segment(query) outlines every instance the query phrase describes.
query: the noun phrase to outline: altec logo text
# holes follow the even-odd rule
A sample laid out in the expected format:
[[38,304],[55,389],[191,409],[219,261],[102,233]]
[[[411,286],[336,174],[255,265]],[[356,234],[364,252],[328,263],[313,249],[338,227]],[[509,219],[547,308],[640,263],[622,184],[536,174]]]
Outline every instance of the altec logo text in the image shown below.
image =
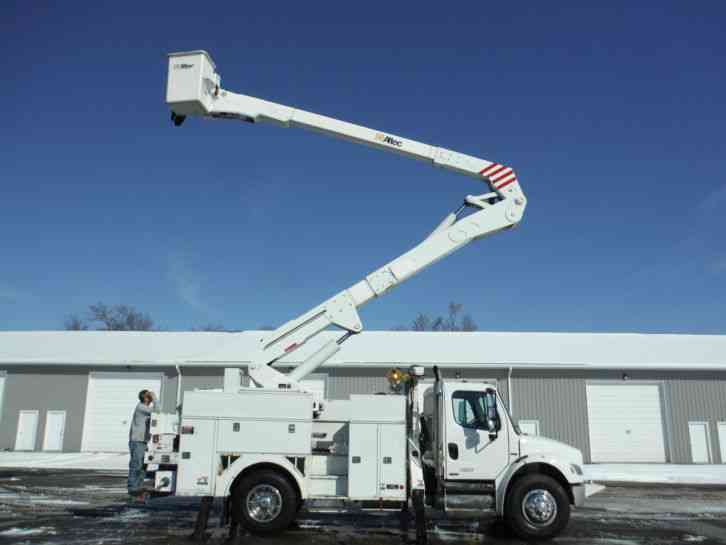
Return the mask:
[[391,145],[398,147],[402,147],[402,140],[397,139],[391,136],[385,135],[382,133],[375,133],[375,140]]

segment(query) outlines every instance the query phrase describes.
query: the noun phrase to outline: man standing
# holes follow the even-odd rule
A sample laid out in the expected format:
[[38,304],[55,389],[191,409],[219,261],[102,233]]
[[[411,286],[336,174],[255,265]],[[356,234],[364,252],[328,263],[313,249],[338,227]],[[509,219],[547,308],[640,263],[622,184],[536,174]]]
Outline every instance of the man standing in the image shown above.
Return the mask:
[[150,438],[150,427],[151,405],[157,403],[154,394],[149,390],[141,390],[138,395],[139,401],[133,414],[129,434],[129,447],[130,455],[128,481],[128,493],[138,502],[144,502],[145,494],[143,489],[144,475],[143,465],[146,446]]

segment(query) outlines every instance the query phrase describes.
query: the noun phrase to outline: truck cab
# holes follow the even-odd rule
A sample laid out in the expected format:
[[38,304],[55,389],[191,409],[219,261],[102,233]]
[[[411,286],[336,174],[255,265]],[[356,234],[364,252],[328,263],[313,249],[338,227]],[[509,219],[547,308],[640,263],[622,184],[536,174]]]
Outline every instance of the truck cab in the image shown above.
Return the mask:
[[476,515],[485,510],[491,510],[504,519],[519,536],[529,538],[545,538],[558,534],[567,525],[571,505],[581,505],[586,497],[582,467],[582,453],[577,449],[554,440],[523,434],[511,417],[495,386],[479,382],[438,380],[423,391],[421,411],[419,415],[421,456],[427,502],[444,510],[449,517]]

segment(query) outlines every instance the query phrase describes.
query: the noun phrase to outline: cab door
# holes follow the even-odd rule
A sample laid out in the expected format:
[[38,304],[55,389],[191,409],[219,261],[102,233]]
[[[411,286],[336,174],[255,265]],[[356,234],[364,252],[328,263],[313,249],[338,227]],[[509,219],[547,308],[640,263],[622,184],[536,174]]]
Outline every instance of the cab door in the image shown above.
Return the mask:
[[475,384],[454,384],[445,386],[443,399],[444,403],[443,409],[445,425],[444,451],[446,480],[493,480],[506,469],[509,459],[509,446],[508,425],[502,425],[501,409],[498,405],[498,397],[493,389],[486,390]]

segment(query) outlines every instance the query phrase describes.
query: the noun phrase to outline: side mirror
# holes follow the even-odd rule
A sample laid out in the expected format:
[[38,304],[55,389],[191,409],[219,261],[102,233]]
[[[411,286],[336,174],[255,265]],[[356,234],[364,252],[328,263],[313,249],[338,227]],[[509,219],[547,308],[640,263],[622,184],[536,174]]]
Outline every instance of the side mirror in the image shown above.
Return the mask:
[[490,440],[496,439],[501,428],[501,420],[497,408],[497,399],[495,390],[491,389],[487,389],[486,395],[487,403],[487,425]]
[[489,440],[493,440],[497,439],[500,426],[496,424],[498,424],[497,420],[490,418],[487,421],[487,426],[489,433]]

